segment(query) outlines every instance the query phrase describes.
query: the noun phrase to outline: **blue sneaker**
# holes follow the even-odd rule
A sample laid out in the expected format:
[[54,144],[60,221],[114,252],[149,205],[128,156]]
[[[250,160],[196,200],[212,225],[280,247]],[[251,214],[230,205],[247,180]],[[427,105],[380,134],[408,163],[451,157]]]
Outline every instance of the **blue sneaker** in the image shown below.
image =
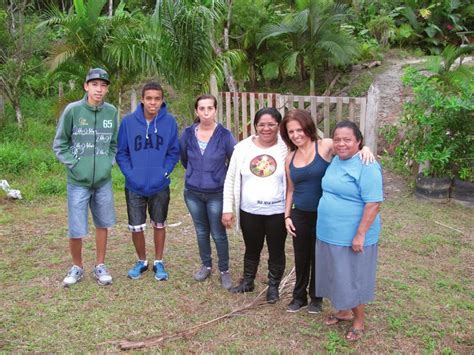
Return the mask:
[[145,264],[145,261],[138,260],[135,264],[128,272],[128,277],[133,280],[138,279],[140,278],[141,274],[148,270],[148,264]]
[[164,281],[168,280],[168,274],[165,270],[164,266],[162,262],[155,262],[153,268],[154,273],[155,271],[155,279],[159,281]]

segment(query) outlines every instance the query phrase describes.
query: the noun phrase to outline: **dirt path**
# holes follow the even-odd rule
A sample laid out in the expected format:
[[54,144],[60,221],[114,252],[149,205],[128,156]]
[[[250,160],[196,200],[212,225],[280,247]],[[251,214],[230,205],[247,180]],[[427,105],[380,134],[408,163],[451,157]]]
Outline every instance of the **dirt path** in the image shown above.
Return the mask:
[[[404,71],[404,67],[411,64],[416,64],[421,62],[421,59],[411,58],[402,59],[389,55],[384,64],[385,70],[375,76],[374,83],[378,88],[380,93],[380,97],[378,111],[378,124],[379,132],[385,125],[392,125],[400,119],[403,109],[403,104],[410,92],[403,86],[402,79]],[[378,144],[378,154],[382,153],[387,144],[382,134],[379,133]]]

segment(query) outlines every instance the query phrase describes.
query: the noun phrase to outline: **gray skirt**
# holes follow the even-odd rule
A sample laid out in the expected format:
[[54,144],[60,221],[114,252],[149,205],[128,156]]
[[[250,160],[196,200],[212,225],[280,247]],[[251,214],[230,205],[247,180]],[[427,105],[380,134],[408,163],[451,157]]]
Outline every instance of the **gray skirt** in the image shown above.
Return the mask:
[[317,240],[315,257],[316,261],[316,296],[329,299],[336,310],[347,310],[374,300],[378,243],[365,247],[363,253],[357,253],[353,252],[351,247],[333,245]]

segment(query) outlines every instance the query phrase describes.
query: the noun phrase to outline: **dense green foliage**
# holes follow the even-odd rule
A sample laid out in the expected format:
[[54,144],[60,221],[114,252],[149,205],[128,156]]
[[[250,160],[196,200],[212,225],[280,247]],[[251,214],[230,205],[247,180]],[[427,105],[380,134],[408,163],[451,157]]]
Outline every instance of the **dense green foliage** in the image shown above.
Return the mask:
[[413,161],[423,166],[422,172],[426,175],[439,177],[456,175],[468,180],[474,180],[474,116],[474,85],[472,81],[457,81],[449,86],[438,77],[434,76],[429,77],[418,72],[412,68],[408,68],[403,81],[413,89],[414,97],[413,101],[406,103],[401,125],[404,135],[402,142],[396,149],[396,158],[403,163]]
[[[345,0],[277,0],[183,0],[135,1],[80,0],[26,1],[0,0],[0,92],[6,103],[5,110],[0,112],[0,179],[8,179],[13,187],[22,188],[28,200],[47,194],[64,193],[63,168],[56,162],[50,148],[57,119],[65,104],[82,96],[82,82],[88,68],[101,65],[111,73],[112,84],[108,99],[124,111],[127,105],[128,90],[151,78],[157,78],[171,86],[172,98],[170,108],[178,117],[181,125],[189,123],[192,116],[192,96],[209,90],[208,82],[211,73],[215,75],[222,90],[232,89],[322,94],[335,77],[347,71],[347,65],[383,59],[383,52],[391,46],[420,49],[426,53],[440,54],[429,59],[429,70],[435,74],[437,89],[447,94],[442,103],[450,103],[453,95],[463,102],[470,98],[472,87],[465,83],[472,79],[472,72],[463,67],[455,72],[449,70],[455,58],[473,51],[471,47],[465,45],[471,42],[474,19],[474,5],[457,0],[397,0],[393,1]],[[454,174],[472,178],[472,169],[461,160],[455,160],[454,145],[449,155]],[[364,95],[369,82],[353,86],[353,94]],[[448,154],[443,151],[437,159],[435,155],[422,157],[442,161]],[[64,91],[62,100],[57,100],[60,81]],[[114,176],[121,185],[121,175],[117,169]],[[339,84],[347,83],[347,79],[341,76]],[[420,115],[407,113],[406,118]]]

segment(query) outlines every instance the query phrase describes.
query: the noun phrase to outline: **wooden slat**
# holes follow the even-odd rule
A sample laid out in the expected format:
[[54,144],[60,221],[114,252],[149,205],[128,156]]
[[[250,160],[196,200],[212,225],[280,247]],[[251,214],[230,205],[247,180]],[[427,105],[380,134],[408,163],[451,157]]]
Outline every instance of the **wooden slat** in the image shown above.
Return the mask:
[[242,135],[243,139],[247,138],[248,136],[248,127],[247,108],[247,93],[242,93],[241,104],[242,102],[241,108],[242,106]]
[[316,98],[314,97],[311,98],[310,107],[310,112],[312,119],[316,126],[317,128],[317,105]]
[[276,107],[279,111],[282,116],[282,118],[285,114],[285,109],[284,104],[285,102],[284,95],[277,94],[276,97],[275,102],[276,100]]
[[234,131],[234,136],[238,139],[240,131],[240,123],[239,104],[239,98],[238,93],[234,93],[233,96],[233,118],[234,128],[233,133]]
[[[255,130],[254,123],[253,125],[256,110],[255,109],[255,95],[254,93],[250,93],[250,111],[251,129],[251,134],[254,135],[255,135]],[[238,138],[237,136],[236,138]]]
[[321,104],[317,102],[317,98],[316,100],[316,110],[314,118],[317,121],[315,122],[320,122],[321,120],[321,114],[320,110]]
[[364,131],[365,133],[366,117],[366,102],[365,97],[363,101],[362,99],[360,102],[359,127],[361,131],[365,135]]
[[294,96],[290,94],[286,96],[286,104],[288,108],[288,110],[290,110],[294,108]]
[[350,121],[354,121],[354,116],[355,104],[353,99],[351,98],[349,101],[349,119]]
[[259,109],[263,108],[265,104],[264,103],[264,97],[263,93],[258,93],[258,102],[259,106],[258,107]]
[[[226,106],[225,110],[226,114],[226,128],[232,132],[231,117],[231,97],[230,92],[226,92],[225,95]],[[235,138],[238,139],[238,137]]]
[[327,97],[324,102],[324,106],[323,110],[324,116],[324,133],[326,137],[329,137],[330,133],[330,121],[329,123],[330,115],[330,99]]
[[338,122],[342,120],[343,103],[343,99],[339,97],[337,98],[336,109],[336,121]]
[[273,94],[271,93],[270,92],[267,96],[267,107],[274,107],[273,100]]
[[[327,137],[330,133],[331,112],[330,108],[330,104],[336,104],[335,117],[337,121],[347,118],[353,121],[357,119],[362,132],[367,136],[367,130],[374,131],[372,123],[369,128],[365,119],[371,110],[367,98],[363,97],[334,97],[312,96],[288,95],[281,95],[277,93],[235,93],[222,92],[218,94],[219,108],[218,118],[221,123],[225,112],[226,126],[236,134],[236,138],[241,139],[247,137],[249,132],[246,128],[250,121],[250,133],[255,134],[253,123],[256,110],[265,107],[276,107],[283,116],[287,110],[297,107],[303,109],[308,102],[312,118],[316,123],[320,118],[321,112],[318,113],[318,106],[322,104],[323,126],[323,132],[318,128],[317,134],[321,137]],[[243,132],[239,138],[238,134],[239,132]],[[242,127],[240,127],[240,120],[242,120]]]
[[221,93],[219,93],[217,97],[218,101],[218,122],[222,124],[223,122],[223,98]]
[[224,122],[222,114],[224,105],[222,101],[222,96],[223,94],[219,92],[216,97],[217,97],[217,122],[222,123]]
[[298,99],[298,109],[304,110],[304,101],[305,101],[303,96],[299,96]]

